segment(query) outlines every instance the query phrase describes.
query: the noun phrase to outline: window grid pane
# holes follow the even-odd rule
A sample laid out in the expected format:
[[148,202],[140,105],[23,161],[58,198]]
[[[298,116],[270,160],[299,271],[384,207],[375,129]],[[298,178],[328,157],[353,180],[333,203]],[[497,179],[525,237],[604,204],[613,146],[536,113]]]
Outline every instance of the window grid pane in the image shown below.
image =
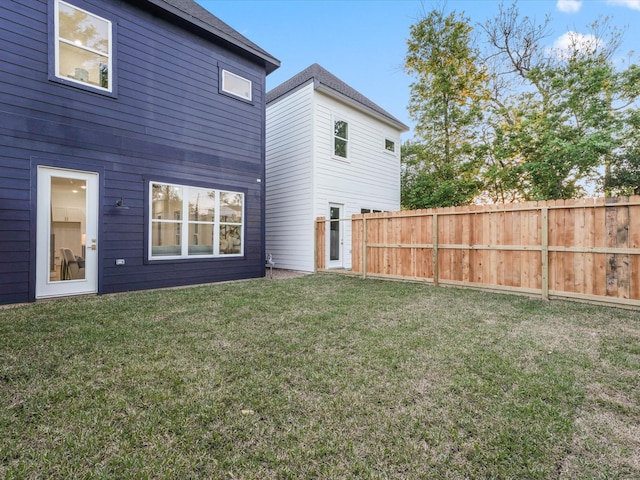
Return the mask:
[[181,251],[180,241],[179,241],[181,233],[181,224],[177,222],[166,222],[154,221],[152,224],[152,252],[153,256],[171,256],[180,255]]
[[252,82],[249,80],[225,70],[222,70],[222,89],[226,92],[240,97],[250,101],[252,100]]
[[188,255],[213,255],[213,223],[201,223],[189,222],[189,236]]
[[220,222],[242,223],[243,199],[243,193],[220,192]]
[[213,222],[215,213],[215,192],[216,191],[198,188],[189,188],[189,220],[194,221],[209,222]]
[[235,254],[240,254],[242,250],[242,227],[239,225],[231,225],[228,224],[220,226],[220,255]]
[[183,193],[182,189],[174,186],[158,184],[153,184],[152,191],[152,218],[158,220],[181,220],[182,204]]
[[385,139],[385,149],[390,152],[395,152],[395,142],[392,141],[388,139]]
[[337,156],[345,158],[347,157],[347,142],[344,140],[337,138],[335,140],[334,150],[334,154]]

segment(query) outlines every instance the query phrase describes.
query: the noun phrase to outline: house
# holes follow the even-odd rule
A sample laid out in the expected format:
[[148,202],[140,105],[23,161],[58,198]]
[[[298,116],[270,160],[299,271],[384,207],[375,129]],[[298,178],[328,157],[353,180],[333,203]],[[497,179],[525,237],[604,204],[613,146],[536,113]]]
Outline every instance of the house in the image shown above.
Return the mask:
[[[320,216],[330,219],[349,219],[352,214],[379,211],[395,211],[400,209],[400,157],[401,133],[410,129],[393,116],[319,65],[314,64],[267,93],[266,202],[266,248],[280,268],[307,271],[314,271],[314,220]],[[331,222],[327,244],[317,247],[326,249],[327,268],[351,268],[351,234],[349,221]]]
[[0,303],[6,304],[67,295],[120,292],[264,276],[264,235],[265,77],[279,66],[279,61],[191,0],[15,0],[2,3],[0,22]]

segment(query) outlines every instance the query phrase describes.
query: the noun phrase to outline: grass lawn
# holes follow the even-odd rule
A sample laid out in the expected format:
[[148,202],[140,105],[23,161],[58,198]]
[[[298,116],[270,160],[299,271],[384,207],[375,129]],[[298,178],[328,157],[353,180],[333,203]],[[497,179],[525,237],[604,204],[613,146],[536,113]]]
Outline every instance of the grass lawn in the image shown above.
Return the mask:
[[67,478],[362,479],[591,479],[640,478],[640,312],[455,289],[325,275],[279,280],[256,280],[190,288],[60,300],[0,309],[0,479]]

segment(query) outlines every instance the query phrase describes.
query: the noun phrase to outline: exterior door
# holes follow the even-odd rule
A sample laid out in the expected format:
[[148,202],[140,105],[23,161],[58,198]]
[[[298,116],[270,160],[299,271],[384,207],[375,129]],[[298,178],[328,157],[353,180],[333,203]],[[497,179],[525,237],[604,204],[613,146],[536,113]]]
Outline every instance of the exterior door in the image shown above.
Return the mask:
[[40,298],[97,293],[98,275],[98,177],[98,173],[51,168],[40,166],[37,173],[37,221],[36,244],[36,298]]
[[338,220],[342,217],[343,205],[337,204],[329,204],[329,216],[330,220],[329,229],[329,243],[328,248],[329,252],[328,259],[329,257],[328,268],[343,268],[343,224]]

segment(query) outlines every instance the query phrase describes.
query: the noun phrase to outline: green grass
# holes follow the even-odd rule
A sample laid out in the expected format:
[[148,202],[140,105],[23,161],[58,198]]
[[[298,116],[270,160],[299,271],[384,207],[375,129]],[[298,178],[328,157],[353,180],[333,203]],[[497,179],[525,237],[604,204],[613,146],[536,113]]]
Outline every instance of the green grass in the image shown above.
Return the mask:
[[640,312],[428,286],[322,275],[283,280],[256,280],[199,287],[51,301],[0,310],[0,478],[99,478],[342,479],[465,479],[607,479],[640,478]]

